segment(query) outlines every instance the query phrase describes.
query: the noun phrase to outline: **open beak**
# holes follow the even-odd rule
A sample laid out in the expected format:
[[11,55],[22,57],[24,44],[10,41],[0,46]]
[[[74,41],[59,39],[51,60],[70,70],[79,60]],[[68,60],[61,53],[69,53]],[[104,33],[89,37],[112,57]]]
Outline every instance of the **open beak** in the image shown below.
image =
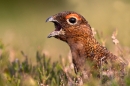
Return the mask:
[[63,31],[61,26],[59,22],[52,17],[48,17],[50,18],[47,18],[46,22],[53,22],[55,27],[55,30],[48,35],[47,38],[55,37],[56,36],[60,35],[64,35],[64,31]]

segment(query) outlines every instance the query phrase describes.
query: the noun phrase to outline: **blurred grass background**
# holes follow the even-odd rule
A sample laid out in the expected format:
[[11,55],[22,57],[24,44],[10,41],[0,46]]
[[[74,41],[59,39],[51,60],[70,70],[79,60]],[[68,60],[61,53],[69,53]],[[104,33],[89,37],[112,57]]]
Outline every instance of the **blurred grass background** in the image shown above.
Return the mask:
[[79,0],[31,0],[25,1],[7,0],[1,0],[0,3],[0,39],[6,47],[6,48],[10,53],[10,61],[12,61],[16,58],[22,59],[22,56],[20,52],[20,51],[24,51],[33,61],[35,59],[35,55],[37,50],[41,50],[48,55],[52,57],[53,61],[54,60],[60,55],[64,56],[62,57],[67,57],[69,50],[69,48],[67,44],[53,38],[49,39],[47,39],[47,35],[52,31],[54,30],[54,27],[52,23],[45,23],[46,18],[47,18],[52,15],[62,11],[70,10],[75,11],[81,14],[87,19],[91,26],[92,27],[99,31],[98,32],[103,34],[103,36],[106,41],[106,45],[112,52],[113,46],[111,36],[112,32],[116,29],[118,30],[118,37],[117,37],[119,40],[121,45],[125,47],[130,47],[129,32],[130,34],[130,1],[128,0]]

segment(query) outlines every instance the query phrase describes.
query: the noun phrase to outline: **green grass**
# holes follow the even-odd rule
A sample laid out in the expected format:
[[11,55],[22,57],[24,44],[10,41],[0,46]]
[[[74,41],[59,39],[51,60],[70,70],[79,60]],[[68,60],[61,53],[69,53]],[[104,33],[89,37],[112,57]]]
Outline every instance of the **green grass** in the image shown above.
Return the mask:
[[[72,86],[77,86],[77,81],[81,81],[79,80],[77,80],[79,76],[80,75],[76,75],[73,68],[70,55],[66,58],[65,58],[61,56],[58,57],[59,60],[57,61],[52,61],[52,58],[48,56],[40,50],[36,52],[35,57],[36,61],[35,62],[31,60],[31,58],[22,51],[21,50],[21,54],[24,60],[15,59],[12,61],[9,60],[10,56],[10,51],[8,51],[6,50],[6,46],[0,41],[0,79],[0,86],[71,86],[70,84],[74,85]],[[90,78],[88,82],[84,83],[83,86],[96,86],[101,85],[101,80],[96,78],[97,77],[92,77],[94,78]],[[115,44],[115,47],[118,49],[117,54],[123,58],[124,58],[125,55],[125,58],[127,61],[130,54],[128,54],[130,53],[125,51],[128,51],[124,49],[124,51],[120,53],[118,52],[123,50],[123,48],[121,48],[120,49],[119,44]],[[129,86],[130,84],[130,73],[129,64],[128,67],[126,67],[127,74],[124,80],[125,80],[125,82],[126,86]],[[111,83],[111,86],[118,86],[118,83],[114,80],[113,80],[109,83]],[[104,44],[103,38],[99,36],[101,35],[99,34],[95,35],[101,40],[101,43]],[[115,36],[116,38],[116,34],[114,32]],[[117,38],[113,39],[114,40]],[[108,84],[107,86],[109,86]]]

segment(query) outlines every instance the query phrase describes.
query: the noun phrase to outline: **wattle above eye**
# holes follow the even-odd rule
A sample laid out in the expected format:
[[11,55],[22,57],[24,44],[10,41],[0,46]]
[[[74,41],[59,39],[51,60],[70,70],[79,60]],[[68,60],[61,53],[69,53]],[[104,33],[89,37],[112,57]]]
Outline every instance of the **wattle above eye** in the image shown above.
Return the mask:
[[73,18],[73,17],[69,19],[69,22],[72,23],[76,23],[76,18]]

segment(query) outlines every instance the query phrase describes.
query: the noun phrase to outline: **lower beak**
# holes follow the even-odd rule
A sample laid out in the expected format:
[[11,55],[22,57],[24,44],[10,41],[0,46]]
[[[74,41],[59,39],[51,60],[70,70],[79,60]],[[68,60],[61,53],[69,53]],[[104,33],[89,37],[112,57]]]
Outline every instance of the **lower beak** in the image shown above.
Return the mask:
[[53,36],[59,35],[59,31],[54,31],[50,33],[47,37],[48,38],[55,37]]

